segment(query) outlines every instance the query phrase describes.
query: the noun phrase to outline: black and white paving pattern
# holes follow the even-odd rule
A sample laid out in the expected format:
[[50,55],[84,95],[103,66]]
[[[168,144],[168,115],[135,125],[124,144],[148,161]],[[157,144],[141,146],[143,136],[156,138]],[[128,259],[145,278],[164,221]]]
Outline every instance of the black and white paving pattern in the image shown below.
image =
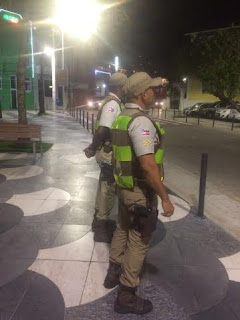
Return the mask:
[[[99,170],[94,159],[89,160],[85,158],[83,150],[91,141],[91,135],[73,119],[67,115],[51,113],[41,118],[31,117],[31,122],[43,124],[43,140],[54,143],[53,147],[35,165],[31,165],[31,157],[24,153],[14,154],[0,154],[0,319],[9,320],[38,320],[113,319],[212,320],[240,320],[240,244],[208,219],[202,220],[195,218],[189,205],[176,195],[171,194],[171,198],[176,208],[175,216],[166,219],[160,215],[157,229],[153,236],[143,272],[141,284],[139,290],[142,295],[151,299],[154,305],[154,311],[146,316],[118,315],[112,309],[117,290],[107,290],[102,286],[108,268],[109,246],[102,243],[94,243],[91,227],[94,211],[95,196],[98,182]],[[8,119],[16,120],[15,115],[7,112]],[[111,218],[117,219],[117,204]],[[159,212],[161,207],[159,200]]]

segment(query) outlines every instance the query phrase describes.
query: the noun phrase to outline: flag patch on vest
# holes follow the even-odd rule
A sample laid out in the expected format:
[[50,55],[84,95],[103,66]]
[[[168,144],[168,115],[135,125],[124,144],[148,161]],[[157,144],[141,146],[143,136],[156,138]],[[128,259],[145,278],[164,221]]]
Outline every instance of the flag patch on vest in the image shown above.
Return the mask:
[[110,105],[108,108],[108,111],[113,112],[114,112],[114,110]]
[[142,129],[142,135],[146,136],[150,135],[150,131],[145,129]]

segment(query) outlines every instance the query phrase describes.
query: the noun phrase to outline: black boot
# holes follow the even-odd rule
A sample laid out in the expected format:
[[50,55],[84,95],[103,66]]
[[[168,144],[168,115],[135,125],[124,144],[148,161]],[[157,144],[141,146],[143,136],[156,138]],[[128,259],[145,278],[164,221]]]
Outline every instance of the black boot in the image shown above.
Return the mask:
[[121,273],[121,265],[119,264],[113,263],[115,262],[110,261],[109,264],[108,272],[104,281],[104,287],[108,289],[111,289],[118,285],[120,283],[119,280]]
[[153,306],[150,300],[144,299],[136,295],[136,288],[132,288],[124,286],[125,285],[120,285],[120,287],[118,295],[115,304],[114,308],[115,312],[122,314],[126,314],[130,313],[135,314],[145,314],[151,312],[153,308]]

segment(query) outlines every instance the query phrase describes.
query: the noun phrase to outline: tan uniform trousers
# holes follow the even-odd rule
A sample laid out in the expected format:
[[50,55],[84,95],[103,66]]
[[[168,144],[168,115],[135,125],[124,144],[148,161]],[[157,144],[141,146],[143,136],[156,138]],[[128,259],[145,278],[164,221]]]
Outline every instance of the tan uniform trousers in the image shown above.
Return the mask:
[[95,218],[99,219],[100,220],[108,220],[110,214],[112,209],[113,209],[116,197],[116,183],[108,183],[107,181],[103,181],[102,179],[102,175],[100,172],[100,174],[97,193],[96,197],[95,208]]
[[104,173],[104,171],[102,168],[103,164],[106,164],[111,165],[112,159],[112,152],[106,153],[104,152],[102,147],[102,149],[96,152],[96,161],[97,161],[99,165],[101,170],[99,180],[98,187],[95,204],[95,218],[96,218],[100,220],[108,220],[110,213],[114,206],[116,197],[116,183],[111,181],[109,182]]
[[130,190],[118,188],[119,206],[119,222],[116,230],[114,234],[110,250],[110,259],[111,261],[122,265],[122,273],[119,281],[124,285],[130,287],[137,287],[140,281],[139,276],[142,267],[149,245],[150,237],[147,239],[143,239],[141,233],[131,228],[131,226],[133,219],[133,209],[136,204],[144,206],[148,206],[156,210],[158,201],[155,193],[147,187],[146,188],[135,186],[133,190]]

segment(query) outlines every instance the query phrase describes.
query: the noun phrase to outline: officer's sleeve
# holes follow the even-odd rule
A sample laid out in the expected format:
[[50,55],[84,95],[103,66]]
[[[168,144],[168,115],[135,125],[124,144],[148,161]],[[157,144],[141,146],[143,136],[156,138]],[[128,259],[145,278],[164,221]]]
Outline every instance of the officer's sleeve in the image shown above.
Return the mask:
[[154,141],[156,134],[156,129],[151,121],[147,118],[143,116],[142,116],[135,118],[129,127],[129,135],[132,142],[135,153],[137,157],[148,154],[154,154]]
[[102,126],[106,127],[111,128],[112,124],[117,116],[120,114],[120,109],[119,105],[116,101],[112,100],[103,106],[103,109],[101,114],[100,123],[99,125]]

